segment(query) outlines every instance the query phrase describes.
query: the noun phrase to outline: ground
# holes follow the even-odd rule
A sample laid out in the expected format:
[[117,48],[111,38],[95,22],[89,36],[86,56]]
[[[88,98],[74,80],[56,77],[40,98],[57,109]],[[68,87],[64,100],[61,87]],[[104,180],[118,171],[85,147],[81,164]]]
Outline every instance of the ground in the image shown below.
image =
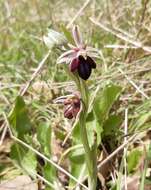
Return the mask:
[[[59,97],[69,94],[75,90],[75,84],[70,77],[66,73],[62,65],[57,64],[57,59],[63,51],[60,46],[49,49],[44,42],[43,36],[47,36],[48,28],[56,31],[66,36],[68,42],[72,41],[70,34],[72,30],[73,25],[78,25],[81,31],[84,41],[90,46],[97,48],[100,56],[95,60],[97,65],[87,83],[91,97],[97,97],[93,104],[97,119],[92,118],[92,113],[89,113],[87,119],[87,130],[90,144],[94,139],[92,133],[99,130],[100,136],[97,149],[98,176],[97,189],[116,189],[151,190],[151,147],[150,143],[151,135],[150,127],[151,123],[151,103],[150,99],[151,91],[151,60],[151,26],[150,22],[151,16],[151,2],[148,0],[137,1],[139,0],[106,0],[82,0],[78,1],[72,0],[47,0],[43,1],[37,0],[0,0],[0,72],[0,189],[4,190],[9,189],[13,180],[17,180],[22,178],[27,180],[28,188],[37,189],[68,189],[68,185],[72,189],[78,189],[77,181],[82,183],[85,187],[79,187],[84,189],[87,184],[85,160],[85,155],[78,130],[72,130],[72,128],[78,129],[78,125],[74,119],[70,121],[63,116],[63,105],[55,104],[54,100]],[[76,183],[69,173],[77,179]],[[19,180],[18,185],[21,189]]]

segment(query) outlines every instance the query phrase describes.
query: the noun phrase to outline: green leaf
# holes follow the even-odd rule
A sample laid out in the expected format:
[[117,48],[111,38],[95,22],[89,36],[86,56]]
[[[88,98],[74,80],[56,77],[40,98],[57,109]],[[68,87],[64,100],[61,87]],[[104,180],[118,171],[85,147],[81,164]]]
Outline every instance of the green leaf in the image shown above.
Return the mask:
[[[86,126],[88,139],[90,147],[93,145],[94,141],[94,132],[97,131],[98,127],[99,128],[99,132],[101,131],[102,133],[101,128],[97,120],[96,119],[95,114],[94,116],[93,112],[92,112],[88,114],[86,121]],[[80,126],[79,122],[77,122],[76,126],[75,126],[72,134],[74,135],[72,135],[73,139],[73,144],[79,144],[83,143],[81,141]]]
[[55,128],[55,132],[54,130],[56,138],[61,140],[62,141],[63,141],[66,135],[66,133],[62,130],[57,128],[56,130]]
[[139,190],[144,190],[146,178],[146,175],[147,169],[149,165],[151,158],[151,144],[150,142],[147,152],[147,157],[144,162],[144,166],[143,171],[141,176],[141,180]]
[[116,101],[120,94],[122,89],[121,87],[113,84],[108,84],[103,90],[103,91],[98,92],[96,99],[94,101],[94,107],[93,107],[96,119],[98,124],[96,126],[97,140],[97,144],[99,144],[101,140],[101,134],[103,131],[103,125],[106,119],[108,119],[109,115],[109,112],[112,107],[113,103]]
[[151,113],[149,110],[149,112],[139,115],[139,117],[137,117],[134,121],[133,119],[133,123],[129,126],[131,126],[130,129],[130,131],[138,130],[143,129],[147,126],[146,125],[147,121],[151,118]]
[[112,84],[108,85],[103,89],[104,90],[99,92],[94,102],[94,110],[97,117],[98,122],[102,125],[102,122],[109,117],[108,116],[108,115],[111,108],[113,104],[117,99],[121,92],[122,88],[119,86]]
[[122,117],[118,115],[110,115],[108,119],[104,122],[103,129],[103,135],[107,136],[110,135],[114,135],[112,134],[116,135],[114,134],[119,131],[119,127],[122,122]]
[[114,185],[112,189],[117,190],[121,190],[123,185],[122,182],[123,177],[124,165],[124,155],[121,160],[120,166],[118,171],[117,174],[118,178],[117,176],[115,187]]
[[[86,177],[86,167],[85,163],[81,164],[77,164],[73,162],[70,162],[71,169],[70,173],[77,179],[82,179],[85,175]],[[72,189],[76,184],[76,182],[72,179],[70,179],[69,182],[69,189]]]
[[83,147],[78,147],[80,148],[77,148],[73,150],[69,153],[69,157],[71,161],[75,163],[80,164],[84,163],[85,157],[85,152]]
[[[42,151],[47,157],[51,158],[51,131],[52,133],[50,123],[45,122],[41,122],[37,128],[37,139],[41,146]],[[43,174],[46,180],[53,184],[54,181],[57,181],[57,177],[56,168],[49,163],[45,162],[45,164],[43,168]],[[51,187],[47,185],[46,188],[48,190],[52,190],[52,188]]]
[[23,171],[29,174],[33,177],[35,178],[36,176],[35,177],[36,172],[37,162],[35,154],[30,150],[29,150],[26,148],[25,148],[18,144],[14,144],[14,146],[13,144],[11,148],[11,152],[10,154],[11,158],[15,163],[17,165],[23,169]]
[[37,128],[37,139],[39,142],[41,146],[42,150],[45,155],[50,156],[51,152],[51,128],[49,123],[42,122],[42,124],[41,122]]
[[56,168],[53,167],[55,166],[53,166],[49,163],[46,162],[44,167],[43,170],[44,175],[45,179],[52,183],[57,180],[57,177]]
[[27,109],[25,103],[23,99],[23,97],[19,96],[17,98],[16,97],[15,106],[9,117],[9,122],[12,129],[14,133],[18,138],[23,139],[24,139],[25,134],[30,133],[31,131],[31,125],[28,115]]
[[61,28],[63,32],[69,43],[74,44],[74,42],[71,32],[63,25],[61,25]]
[[150,185],[151,187],[151,179],[145,179],[145,185]]
[[74,127],[72,134],[73,141],[73,145],[82,144],[81,140],[80,127],[79,120],[76,125]]
[[136,149],[132,150],[134,151],[131,151],[127,158],[128,172],[129,173],[135,172],[134,171],[139,163],[139,161],[142,155],[142,152],[140,150]]
[[[87,118],[86,126],[87,130],[88,139],[90,147],[92,147],[94,145],[95,137],[96,139],[94,132],[96,131],[97,134],[101,134],[103,130],[99,124],[94,114],[93,113],[93,117],[90,113]],[[99,137],[101,136],[96,136],[98,137],[97,140],[97,144],[99,144],[101,139]]]
[[151,143],[150,141],[149,147],[147,153],[147,157],[148,161],[151,160]]

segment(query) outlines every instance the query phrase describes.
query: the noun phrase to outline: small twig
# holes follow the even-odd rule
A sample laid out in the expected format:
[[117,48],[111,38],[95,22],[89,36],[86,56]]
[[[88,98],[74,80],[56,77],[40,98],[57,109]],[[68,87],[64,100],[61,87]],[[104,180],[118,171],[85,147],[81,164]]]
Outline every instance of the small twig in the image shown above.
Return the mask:
[[83,145],[82,144],[78,144],[76,145],[75,145],[69,148],[62,153],[60,158],[58,162],[59,165],[61,165],[61,163],[64,159],[69,153],[70,152],[74,150],[79,148],[83,148]]
[[[86,169],[86,165],[84,164],[85,165],[81,168],[81,172],[80,175],[78,179],[80,182],[82,180]],[[70,190],[75,190],[73,189],[78,190],[79,190],[78,185],[79,184],[76,184],[76,188],[77,189],[73,188]]]
[[[151,70],[151,68],[147,68],[143,69],[135,71],[125,72],[126,75],[131,75],[143,72],[147,72]],[[96,83],[97,85],[101,84],[103,80],[110,78],[111,75],[110,74],[106,74],[106,75],[102,77],[103,76],[95,78],[97,79]],[[123,76],[123,74],[117,74],[117,72],[113,73],[115,74],[112,73],[113,77],[112,75],[112,79],[117,79]],[[90,89],[91,89],[95,86],[91,86]]]
[[70,137],[71,136],[74,129],[76,125],[74,125],[70,131],[69,131],[64,140],[62,143],[62,147],[63,146],[65,145],[67,141]]
[[76,19],[77,19],[87,6],[89,4],[90,0],[89,0],[85,1],[85,2],[81,8],[77,13],[68,24],[67,27],[68,28],[70,28]]
[[[127,163],[126,159],[127,153],[127,145],[124,149],[124,175],[125,173],[124,178],[124,182],[125,190],[127,190]],[[128,109],[125,109],[125,118],[124,133],[124,137],[125,135],[124,139],[124,143],[128,142],[127,141],[128,127]]]
[[4,3],[6,11],[6,19],[11,17],[12,13],[12,9],[8,1],[4,1]]
[[134,39],[135,37],[135,35],[131,33],[130,33],[124,29],[123,31],[123,29],[116,26],[113,26],[113,28],[114,30],[123,34],[129,38]]
[[25,94],[32,82],[36,77],[38,73],[39,73],[43,66],[45,62],[49,56],[51,51],[49,50],[48,52],[39,64],[37,68],[33,74],[32,74],[31,78],[27,83],[24,89],[19,92],[21,93],[18,93],[22,96]]
[[149,99],[149,98],[136,84],[123,72],[119,67],[118,69],[125,77],[132,86],[140,93],[147,99]]
[[142,30],[142,26],[145,19],[147,7],[147,5],[149,2],[149,0],[145,0],[143,4],[142,13],[141,18],[139,22],[140,29],[139,27],[139,29],[136,37],[138,38]]
[[107,72],[108,69],[107,64],[107,63],[103,54],[102,50],[99,50],[98,52],[103,62],[104,67],[104,71]]
[[[111,168],[109,169],[111,176],[112,180],[115,181],[115,178],[112,172],[112,170],[115,170],[115,168],[112,163],[111,161],[110,164]],[[104,145],[103,144],[102,142],[101,145],[106,157],[109,156],[109,155]]]
[[69,131],[69,132],[66,136],[62,144],[63,147],[65,145],[67,141],[70,137],[71,136],[74,129],[78,123],[79,121],[80,111],[77,115],[73,125],[71,131]]
[[7,126],[5,125],[5,121],[3,125],[4,126],[0,126],[3,127],[3,131],[0,139],[0,147],[2,144],[4,139],[7,132]]
[[126,141],[128,142],[125,142],[121,145],[113,152],[104,160],[99,164],[97,168],[98,168],[98,170],[105,164],[109,161],[117,154],[123,149],[124,149],[125,146],[127,146],[127,144],[131,142],[133,139],[134,141],[134,139],[136,136],[136,134],[135,134]]
[[143,50],[148,52],[151,53],[151,48],[147,46],[143,46],[143,44],[141,42],[137,41],[135,41],[122,34],[118,33],[104,25],[93,18],[90,18],[90,19],[93,23],[101,28],[106,31],[113,34],[115,36],[122,40],[123,40],[137,47],[138,48],[142,48]]
[[21,84],[13,84],[9,85],[0,87],[0,91],[7,89],[16,88],[21,86]]
[[134,46],[127,45],[113,44],[109,45],[111,44],[108,44],[104,46],[104,48],[108,48],[119,49],[138,49],[138,47]]
[[37,173],[36,176],[46,184],[52,188],[55,189],[55,186],[43,177]]

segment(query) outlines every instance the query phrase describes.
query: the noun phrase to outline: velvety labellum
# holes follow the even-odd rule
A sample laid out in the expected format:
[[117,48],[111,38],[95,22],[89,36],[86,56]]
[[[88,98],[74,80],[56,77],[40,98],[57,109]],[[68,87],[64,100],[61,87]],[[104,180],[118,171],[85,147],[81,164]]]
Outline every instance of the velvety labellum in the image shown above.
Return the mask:
[[96,64],[92,58],[88,56],[87,55],[87,60],[93,69],[97,68],[96,67]]
[[91,69],[91,64],[86,60],[88,59],[85,59],[81,56],[79,56],[79,59],[80,63],[78,67],[78,73],[79,75],[82,79],[87,80],[91,74],[92,68]]

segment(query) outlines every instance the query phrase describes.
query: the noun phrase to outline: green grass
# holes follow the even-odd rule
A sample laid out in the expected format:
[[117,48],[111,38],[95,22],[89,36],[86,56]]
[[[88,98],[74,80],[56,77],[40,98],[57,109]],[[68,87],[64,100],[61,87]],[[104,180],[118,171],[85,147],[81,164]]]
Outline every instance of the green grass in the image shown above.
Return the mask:
[[[151,122],[150,100],[151,90],[151,65],[150,67],[151,53],[147,50],[144,51],[142,47],[146,46],[151,46],[150,34],[151,2],[146,0],[142,1],[138,1],[134,0],[130,1],[126,0],[121,1],[92,0],[77,18],[74,23],[79,25],[83,35],[84,40],[90,45],[99,49],[101,53],[100,57],[97,61],[97,68],[88,82],[91,91],[95,91],[99,84],[102,92],[110,82],[122,87],[122,92],[119,98],[113,105],[109,111],[109,116],[118,115],[121,121],[116,128],[108,132],[108,135],[102,134],[102,142],[108,154],[114,151],[119,145],[123,143],[124,127],[124,113],[126,108],[128,108],[128,131],[129,135],[138,134],[138,139],[143,142],[148,150],[144,137],[150,128]],[[43,42],[42,37],[47,34],[47,27],[51,28],[59,32],[63,32],[61,25],[65,26],[69,23],[85,2],[84,0],[77,1],[47,0],[43,1],[37,0],[18,0],[9,1],[1,0],[0,3],[0,99],[0,126],[5,121],[4,112],[7,117],[13,108],[17,97],[20,91],[30,79],[35,70],[48,51],[48,49]],[[51,159],[56,153],[59,160],[65,151],[72,150],[72,138],[70,137],[66,148],[62,148],[60,145],[71,129],[72,124],[63,118],[62,106],[53,104],[53,99],[62,95],[69,94],[68,90],[69,78],[65,73],[61,66],[56,65],[56,61],[60,54],[60,50],[54,49],[45,63],[42,69],[30,86],[23,98],[27,106],[28,117],[30,118],[32,128],[29,135],[23,140],[31,143],[30,145],[37,149],[43,154],[48,156],[47,152],[40,146],[40,142],[32,142],[32,136],[36,138],[38,133],[37,128],[42,124],[51,126],[52,134]],[[119,188],[124,173],[121,165],[124,155],[123,153],[116,156],[117,166],[113,160],[111,169],[115,171],[116,175],[113,175],[115,179],[115,183],[110,176],[111,170],[105,177],[105,186],[109,189]],[[0,164],[7,158],[9,164],[5,164],[0,171],[0,178],[5,179],[7,172],[4,176],[2,172],[8,168],[14,168],[14,163],[5,152],[0,150]],[[44,172],[40,162],[38,162],[36,170],[41,172],[48,181],[53,182],[48,176],[49,170],[56,181],[56,171],[53,167],[47,166]],[[132,178],[137,173],[140,177],[141,185],[144,189],[145,176],[141,177],[139,168],[140,164],[135,163],[139,167],[131,168],[131,172],[126,176]],[[122,48],[108,48],[107,45],[120,45],[135,46],[129,42],[129,38],[133,43],[138,42],[142,44],[141,48]],[[80,166],[76,164],[69,167],[68,159],[64,160],[63,165],[66,170],[70,170],[76,176]],[[90,17],[108,27],[111,31],[108,32],[91,21]],[[128,155],[133,149],[133,143],[128,148]],[[137,151],[145,152],[140,142],[140,146]],[[129,156],[128,161],[132,165],[135,155],[134,153],[131,161]],[[114,33],[124,36],[125,41],[118,37]],[[104,153],[101,146],[98,150],[98,154]],[[2,144],[6,144],[5,140],[10,139],[7,134]],[[76,153],[71,151],[71,158],[73,153],[76,159]],[[110,125],[110,119],[104,122]],[[70,179],[70,185],[76,185]],[[145,164],[145,170],[150,169]],[[0,133],[3,134],[3,127]],[[41,137],[43,142],[45,137]],[[14,176],[16,176],[15,169],[14,170]],[[24,171],[19,169],[20,173]],[[106,184],[112,184],[110,187]],[[89,123],[90,127],[93,124]]]

